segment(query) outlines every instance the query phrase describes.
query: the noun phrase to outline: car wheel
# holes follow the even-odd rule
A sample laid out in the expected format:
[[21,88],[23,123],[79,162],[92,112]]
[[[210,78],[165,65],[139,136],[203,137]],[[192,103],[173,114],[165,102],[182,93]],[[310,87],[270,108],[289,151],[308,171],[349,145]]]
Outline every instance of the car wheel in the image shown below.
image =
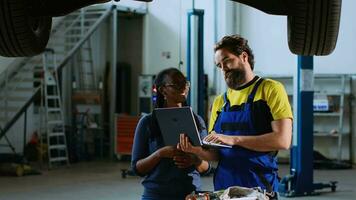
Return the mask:
[[28,4],[29,0],[1,0],[0,3],[0,55],[8,57],[17,57],[32,56],[38,54],[42,52],[46,46],[49,38],[51,27],[52,21],[52,17],[33,17],[30,13]]
[[315,55],[326,55],[331,54],[335,47],[338,35],[340,19],[341,5],[341,0],[296,0],[293,10],[293,13],[288,15],[288,42],[290,50],[295,54],[308,56]]

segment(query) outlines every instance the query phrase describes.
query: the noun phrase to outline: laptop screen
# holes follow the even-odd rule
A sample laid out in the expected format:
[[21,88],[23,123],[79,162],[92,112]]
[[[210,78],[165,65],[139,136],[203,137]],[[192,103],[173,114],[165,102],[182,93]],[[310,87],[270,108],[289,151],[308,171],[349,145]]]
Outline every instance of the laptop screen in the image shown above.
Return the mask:
[[191,107],[176,107],[172,108],[158,108],[153,111],[157,119],[159,127],[161,131],[165,145],[168,146],[176,146],[179,142],[180,134],[185,133],[189,138],[191,143],[195,146],[200,146],[202,145],[199,132],[198,131],[193,113]]

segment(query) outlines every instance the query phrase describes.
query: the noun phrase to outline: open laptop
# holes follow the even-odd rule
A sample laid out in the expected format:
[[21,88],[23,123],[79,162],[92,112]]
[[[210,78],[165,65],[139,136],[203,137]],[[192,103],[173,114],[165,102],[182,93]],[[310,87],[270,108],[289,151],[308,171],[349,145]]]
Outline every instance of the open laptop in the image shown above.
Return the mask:
[[232,148],[232,146],[223,144],[208,142],[204,141],[200,136],[194,116],[191,107],[177,107],[173,108],[158,108],[153,111],[157,119],[163,138],[165,145],[170,146],[176,146],[179,142],[180,134],[185,133],[189,138],[191,143],[195,146],[199,146],[206,145],[216,147],[223,147]]

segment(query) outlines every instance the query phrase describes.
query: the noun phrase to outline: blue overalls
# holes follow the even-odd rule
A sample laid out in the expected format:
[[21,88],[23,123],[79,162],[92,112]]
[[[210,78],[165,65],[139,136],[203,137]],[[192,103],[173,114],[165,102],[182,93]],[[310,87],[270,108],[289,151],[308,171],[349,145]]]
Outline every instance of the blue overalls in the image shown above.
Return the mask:
[[[276,157],[272,152],[259,152],[251,150],[239,146],[235,146],[232,148],[220,148],[219,151],[220,159],[214,177],[214,189],[217,190],[225,189],[231,186],[254,187],[261,187],[269,192],[278,190],[278,178],[277,171],[278,169]],[[249,95],[247,101],[240,111],[230,111],[230,103],[227,97],[227,93],[224,94],[224,106],[215,123],[214,128],[215,132],[227,135],[258,135],[255,130],[252,118],[252,113],[251,109],[257,89],[263,80],[261,77],[256,83],[253,89]],[[266,133],[271,131],[266,129]]]

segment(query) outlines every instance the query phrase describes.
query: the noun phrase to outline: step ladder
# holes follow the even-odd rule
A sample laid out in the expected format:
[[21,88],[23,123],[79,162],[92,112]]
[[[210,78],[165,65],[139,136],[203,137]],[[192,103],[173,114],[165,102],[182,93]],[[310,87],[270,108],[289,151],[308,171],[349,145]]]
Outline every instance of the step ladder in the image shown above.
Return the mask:
[[68,153],[65,132],[63,112],[62,107],[62,103],[58,83],[58,76],[56,72],[56,58],[54,50],[50,49],[46,49],[43,55],[43,61],[44,81],[43,86],[44,102],[45,122],[45,126],[47,138],[48,152],[48,159],[49,169],[56,165],[65,164],[69,165]]

